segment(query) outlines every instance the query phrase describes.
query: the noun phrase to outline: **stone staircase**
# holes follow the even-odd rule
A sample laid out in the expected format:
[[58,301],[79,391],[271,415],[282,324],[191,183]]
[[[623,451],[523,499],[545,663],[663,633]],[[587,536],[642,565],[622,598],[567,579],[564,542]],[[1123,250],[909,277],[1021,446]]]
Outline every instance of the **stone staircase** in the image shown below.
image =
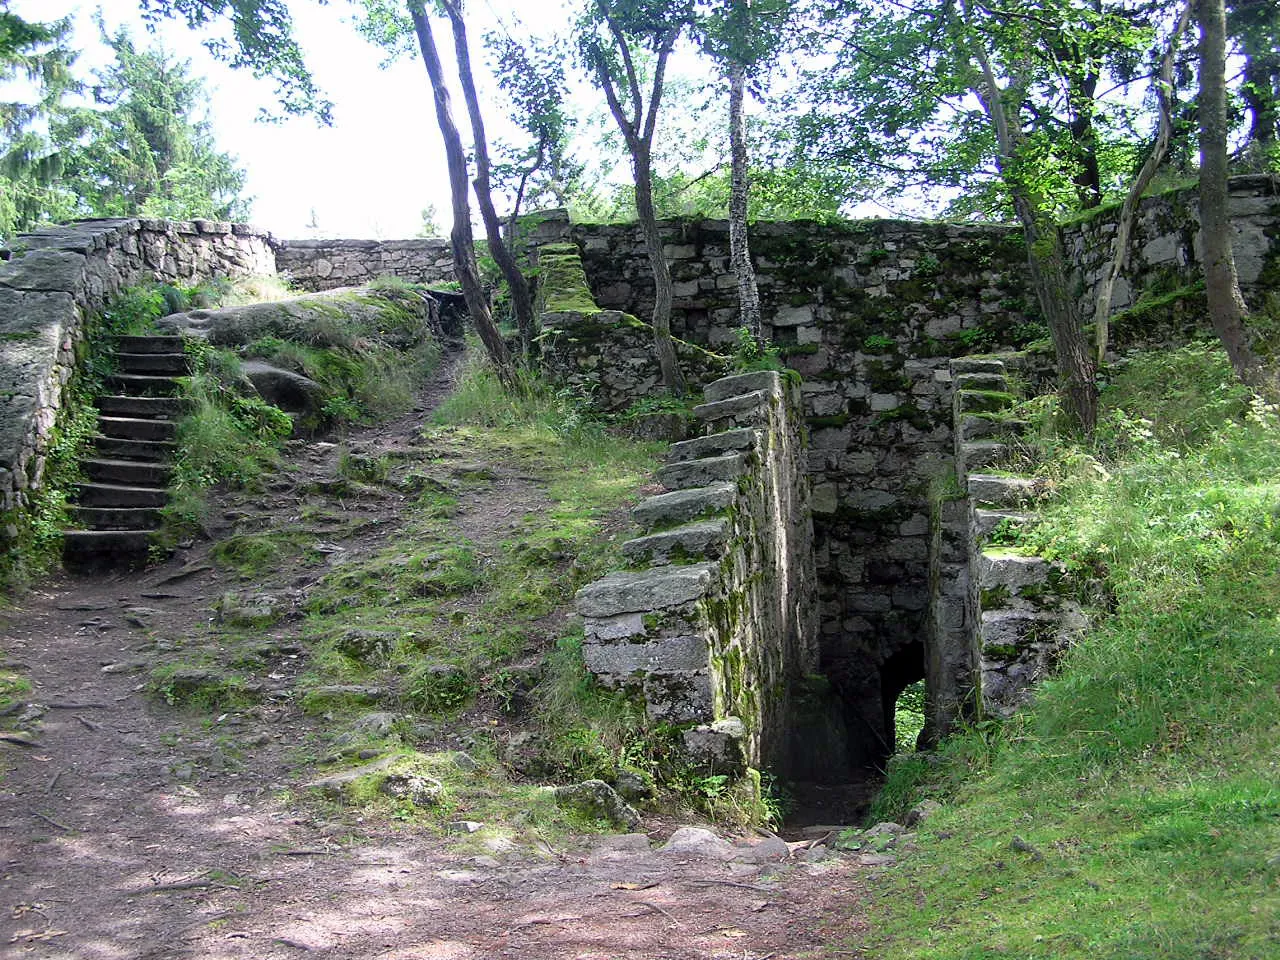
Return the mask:
[[1047,493],[1043,480],[992,468],[1011,462],[1011,445],[1026,433],[1027,423],[1001,415],[1012,404],[1005,360],[997,356],[954,359],[952,363],[957,473],[967,494],[969,555],[968,560],[969,608],[973,611],[984,711],[1006,717],[1028,698],[1034,685],[1051,671],[1062,651],[1088,626],[1082,610],[1072,597],[1073,586],[1063,565],[1018,549],[1001,536],[1035,520],[1035,501]]
[[816,668],[816,602],[807,483],[803,473],[802,415],[798,388],[770,370],[727,377],[707,385],[704,403],[693,410],[706,435],[673,444],[658,478],[668,491],[648,498],[633,509],[633,517],[646,533],[621,545],[630,567],[582,588],[575,598],[585,626],[583,653],[585,664],[605,688],[628,690],[643,699],[648,715],[680,730],[687,758],[697,767],[729,774],[745,765],[783,765],[787,751],[786,721],[791,682]]
[[117,342],[118,373],[106,379],[106,392],[95,400],[100,414],[93,456],[81,463],[87,482],[77,485],[73,515],[77,527],[64,531],[64,565],[70,570],[85,572],[140,568],[146,564],[153,536],[160,527],[160,509],[167,503],[176,424],[182,402],[176,397],[178,379],[189,371],[180,336],[121,336]]

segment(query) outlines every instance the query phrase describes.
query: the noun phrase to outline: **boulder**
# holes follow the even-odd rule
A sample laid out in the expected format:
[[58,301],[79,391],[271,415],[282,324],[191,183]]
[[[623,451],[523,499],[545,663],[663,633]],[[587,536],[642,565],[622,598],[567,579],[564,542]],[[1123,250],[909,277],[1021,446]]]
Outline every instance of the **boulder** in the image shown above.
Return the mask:
[[324,388],[317,382],[301,374],[280,368],[261,360],[250,359],[242,362],[241,368],[244,375],[259,395],[267,402],[289,413],[297,415],[305,419],[317,419],[326,398]]
[[609,785],[597,778],[580,783],[552,788],[558,806],[572,809],[584,815],[633,830],[640,822],[639,814]]

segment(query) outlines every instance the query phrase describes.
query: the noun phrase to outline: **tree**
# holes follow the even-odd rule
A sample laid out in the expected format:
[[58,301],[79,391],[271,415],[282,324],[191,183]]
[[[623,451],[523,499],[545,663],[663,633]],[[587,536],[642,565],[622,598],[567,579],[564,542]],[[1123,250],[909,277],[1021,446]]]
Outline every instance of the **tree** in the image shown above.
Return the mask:
[[[58,222],[86,216],[109,217],[142,215],[188,219],[195,217],[234,219],[247,216],[248,203],[241,197],[245,176],[230,155],[217,151],[207,121],[197,113],[208,101],[202,82],[190,76],[189,63],[173,61],[160,50],[138,50],[125,30],[108,37],[99,17],[101,36],[114,55],[114,63],[96,72],[90,85],[73,79],[70,69],[73,59],[63,48],[69,24],[27,33],[32,43],[53,45],[39,54],[28,48],[17,61],[36,82],[38,93],[35,103],[6,105],[4,126],[6,183],[0,207],[0,230],[26,229],[41,222]],[[68,104],[66,93],[92,89],[93,106]]]
[[450,235],[455,271],[470,314],[497,374],[504,384],[514,384],[514,369],[509,351],[491,316],[486,296],[481,285],[475,258],[474,241],[471,227],[467,160],[460,133],[452,117],[451,99],[430,23],[422,0],[407,0],[413,27],[433,91],[437,120],[444,142],[450,181],[454,223]]
[[1065,259],[1061,236],[1033,164],[1029,162],[1021,112],[1034,67],[1032,49],[1021,36],[1008,37],[1006,79],[1002,82],[996,72],[995,61],[987,45],[995,25],[989,21],[979,26],[967,1],[961,0],[961,37],[980,70],[971,80],[971,89],[993,124],[997,149],[996,165],[1023,230],[1031,281],[1053,342],[1067,412],[1084,432],[1092,432],[1097,420],[1097,392],[1094,362],[1087,345],[1075,300],[1068,286]]
[[1280,172],[1280,7],[1271,0],[1234,0],[1227,4],[1227,21],[1229,34],[1238,41],[1244,64],[1240,94],[1250,115],[1248,148],[1261,168]]
[[502,228],[492,200],[491,185],[491,167],[483,117],[470,63],[470,55],[461,0],[439,0],[450,21],[454,41],[457,69],[473,133],[473,151],[476,169],[473,185],[489,245],[489,250],[507,283],[521,340],[522,352],[526,357],[532,352],[536,326],[529,286],[502,234]]
[[1210,320],[1224,346],[1237,376],[1246,384],[1262,386],[1262,365],[1250,347],[1243,321],[1246,310],[1239,286],[1233,252],[1227,206],[1228,196],[1227,184],[1228,134],[1226,73],[1226,21],[1223,0],[1197,0],[1197,16],[1200,27],[1200,213],[1207,308]]
[[787,33],[785,28],[790,10],[789,0],[722,0],[723,5],[702,22],[703,47],[719,64],[729,83],[729,132],[731,163],[731,179],[728,215],[730,234],[730,258],[737,282],[741,323],[753,337],[760,338],[762,318],[759,293],[750,256],[748,230],[749,192],[749,164],[743,107],[748,80],[758,81],[765,66],[775,57]]
[[[579,44],[585,65],[605,96],[610,112],[623,136],[631,158],[637,211],[655,284],[655,302],[652,317],[656,354],[665,388],[680,395],[687,390],[675,351],[670,328],[673,288],[654,209],[652,190],[652,162],[653,142],[663,94],[666,66],[677,39],[694,18],[690,0],[595,0],[579,24]],[[642,86],[640,54],[652,57],[647,96]]]
[[1171,34],[1153,87],[1159,113],[1156,136],[1150,153],[1134,178],[1122,205],[1113,242],[1112,256],[1098,289],[1094,314],[1096,359],[1100,365],[1104,360],[1109,338],[1109,322],[1114,285],[1126,263],[1139,202],[1154,178],[1167,153],[1173,130],[1173,71],[1179,40],[1189,25],[1193,0],[1187,0]]
[[33,125],[46,123],[51,112],[58,108],[64,96],[78,88],[71,71],[76,56],[66,47],[71,28],[70,19],[49,23],[29,22],[8,11],[7,2],[0,4],[0,81],[22,78],[29,82],[37,94],[32,102],[0,102],[0,238],[71,210],[73,200],[55,187],[62,170],[62,157]]
[[250,204],[241,196],[246,176],[230,155],[217,150],[210,125],[198,112],[209,103],[203,81],[190,75],[190,61],[174,61],[160,49],[138,50],[126,29],[108,37],[99,18],[102,39],[114,53],[114,63],[96,73],[92,88],[96,106],[68,109],[53,118],[49,134],[63,157],[62,185],[77,197],[82,210],[91,216],[148,216],[178,218],[245,219]]
[[1097,413],[1094,365],[1066,268],[1056,217],[1096,200],[1094,184],[1108,181],[1099,145],[1112,120],[1093,98],[1104,61],[1147,41],[1125,14],[1072,0],[1011,0],[997,7],[972,0],[927,2],[909,9],[859,0],[830,0],[820,11],[812,52],[822,57],[822,70],[810,72],[805,88],[810,105],[797,124],[798,141],[812,150],[813,160],[846,170],[872,196],[916,186],[957,188],[988,215],[1012,216],[1023,228],[1029,272],[1041,312],[1053,339],[1066,410],[1085,431],[1091,430]]
[[[232,41],[216,38],[206,40],[204,46],[215,56],[237,69],[249,69],[255,76],[269,78],[275,82],[278,103],[287,115],[311,114],[324,124],[332,123],[332,105],[316,85],[294,36],[292,19],[286,0],[139,0],[144,20],[153,25],[162,19],[183,19],[191,29],[206,33],[211,26],[220,21],[230,22]],[[272,115],[263,109],[262,117],[272,120]]]

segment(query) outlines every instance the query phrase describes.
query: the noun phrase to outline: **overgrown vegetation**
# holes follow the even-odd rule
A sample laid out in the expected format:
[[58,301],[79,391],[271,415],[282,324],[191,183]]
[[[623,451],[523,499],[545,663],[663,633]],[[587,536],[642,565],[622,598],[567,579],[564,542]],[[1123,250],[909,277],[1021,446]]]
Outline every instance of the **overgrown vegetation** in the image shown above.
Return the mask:
[[100,315],[87,321],[84,345],[80,348],[78,369],[66,389],[63,404],[50,441],[39,486],[27,489],[28,505],[0,518],[0,522],[14,525],[16,532],[0,559],[0,597],[8,597],[51,568],[60,558],[63,530],[70,525],[68,504],[75,484],[83,479],[78,466],[87,452],[97,428],[98,411],[93,405],[106,377],[115,371],[114,337],[149,332],[154,321],[166,313],[213,301],[219,289],[211,285],[181,287],[164,284],[126,289],[102,310]]
[[1106,598],[1095,605],[1093,629],[1064,657],[1059,674],[1039,688],[1034,705],[1002,726],[986,721],[943,744],[937,755],[907,755],[895,763],[873,817],[896,818],[925,796],[945,800],[949,807],[927,823],[923,848],[885,888],[876,905],[884,957],[1031,957],[1258,958],[1276,955],[1280,938],[1280,571],[1280,416],[1236,385],[1224,354],[1215,346],[1193,345],[1133,358],[1105,390],[1098,438],[1091,446],[1047,436],[1041,444],[1042,472],[1054,479],[1057,495],[1042,507],[1042,521],[1017,537],[1021,545],[1101,578]]
[[[189,339],[187,347],[192,369],[181,390],[187,408],[178,426],[178,451],[170,503],[166,510],[166,536],[171,540],[201,526],[207,488],[220,482],[239,488],[254,488],[269,472],[279,467],[278,446],[293,433],[376,421],[409,409],[416,389],[440,359],[441,347],[408,304],[419,296],[413,286],[387,278],[372,284],[368,293],[352,294],[365,306],[376,302],[376,323],[367,309],[344,314],[339,304],[329,304],[312,317],[303,334],[285,336],[265,335],[232,350]],[[242,374],[241,360],[255,357],[309,378],[320,386],[315,410],[294,419],[258,396]],[[250,292],[278,300],[277,291],[259,282]],[[230,301],[240,298],[233,288],[220,293]]]

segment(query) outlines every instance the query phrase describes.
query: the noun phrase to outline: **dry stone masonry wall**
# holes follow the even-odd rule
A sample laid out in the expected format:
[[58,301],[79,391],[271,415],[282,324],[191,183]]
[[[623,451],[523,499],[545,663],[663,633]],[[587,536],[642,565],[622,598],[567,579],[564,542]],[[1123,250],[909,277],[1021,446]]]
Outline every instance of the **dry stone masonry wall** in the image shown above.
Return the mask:
[[785,774],[793,752],[792,698],[817,663],[817,613],[799,389],[793,382],[772,371],[730,376],[711,383],[694,415],[705,425],[705,435],[675,444],[659,478],[668,490],[637,505],[633,516],[648,533],[623,545],[632,566],[581,589],[576,602],[585,622],[584,660],[605,687],[629,690],[642,697],[650,717],[679,726],[689,758],[705,769],[725,773],[768,766]]
[[276,270],[301,289],[315,291],[362,285],[379,276],[392,276],[411,282],[429,284],[452,282],[455,278],[449,241],[444,239],[425,239],[385,241],[343,239],[339,240],[295,240],[278,242],[276,249]]
[[[1114,336],[1121,346],[1182,339],[1196,328],[1197,319],[1203,321],[1202,266],[1200,258],[1199,203],[1195,188],[1146,197],[1140,204],[1134,228],[1129,262],[1113,290],[1113,310],[1124,311],[1113,320]],[[1266,291],[1280,287],[1280,177],[1264,175],[1234,176],[1229,183],[1228,214],[1232,224],[1234,255],[1243,294],[1252,305],[1260,307]],[[1063,230],[1067,251],[1076,271],[1083,317],[1092,318],[1094,311],[1094,293],[1109,262],[1116,229],[1116,211],[1110,209]]]
[[[802,394],[810,435],[807,472],[811,481],[821,621],[820,666],[842,702],[853,767],[877,765],[893,747],[893,706],[902,688],[928,673],[936,733],[974,696],[980,672],[1019,695],[1021,678],[1044,669],[1052,644],[1038,646],[1035,663],[1023,641],[999,642],[995,623],[1014,624],[1016,616],[995,616],[1001,578],[1029,565],[1015,560],[988,563],[973,577],[967,502],[936,495],[956,475],[957,439],[972,463],[995,450],[1000,430],[967,409],[955,434],[953,378],[960,376],[975,403],[979,376],[990,373],[980,362],[952,364],[958,358],[1032,346],[1046,337],[1028,281],[1020,235],[1010,228],[881,221],[833,225],[802,223],[755,225],[752,245],[766,318],[763,333],[779,346],[783,361],[803,376]],[[1186,338],[1176,322],[1155,330],[1149,305],[1160,302],[1189,314],[1197,268],[1194,191],[1181,191],[1144,200],[1131,263],[1115,301],[1131,308],[1115,329],[1121,346]],[[722,351],[738,337],[735,283],[729,264],[726,222],[672,220],[661,224],[675,286],[673,332],[691,342]],[[573,224],[552,212],[529,231],[534,248],[571,244],[579,251],[592,304],[643,318],[651,311],[653,294],[643,239],[637,226]],[[1280,278],[1280,211],[1276,178],[1235,178],[1231,193],[1242,280],[1255,301]],[[1075,287],[1088,317],[1118,210],[1105,210],[1063,231],[1076,268]],[[995,495],[988,473],[966,481],[976,497]],[[576,363],[584,380],[597,375],[587,349]],[[1018,593],[1010,610],[1021,609],[1028,585],[1003,585]],[[981,578],[992,579],[983,608]],[[1003,711],[1003,694],[988,706]],[[980,634],[987,653],[976,652]]]
[[246,225],[199,220],[192,222],[130,219],[94,221],[47,229],[19,237],[0,264],[0,514],[5,520],[0,532],[6,539],[14,534],[11,512],[25,507],[29,491],[42,483],[48,447],[86,335],[86,322],[125,287],[151,280],[189,285],[208,278],[273,274],[276,264],[268,236]]
[[[592,295],[576,246],[562,242],[537,249],[535,259],[543,279],[536,302],[542,330],[538,341],[545,373],[598,410],[614,413],[623,411],[640,399],[662,393],[661,373],[655,357],[652,326],[623,311],[599,309]],[[697,389],[724,374],[729,366],[726,358],[679,339],[674,348],[690,388]]]

